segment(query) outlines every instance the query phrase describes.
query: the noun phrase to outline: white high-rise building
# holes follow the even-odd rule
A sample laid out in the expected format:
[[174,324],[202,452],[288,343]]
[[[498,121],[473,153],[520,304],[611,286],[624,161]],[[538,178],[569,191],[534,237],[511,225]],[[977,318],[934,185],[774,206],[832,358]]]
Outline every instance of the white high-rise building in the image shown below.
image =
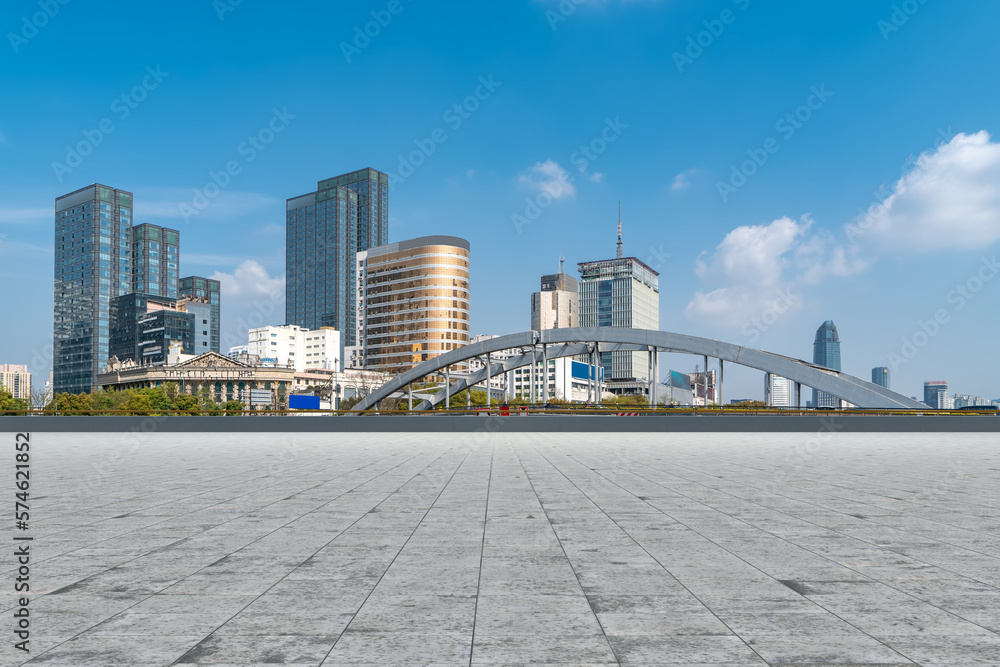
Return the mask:
[[771,389],[770,393],[771,399],[771,406],[776,407],[792,407],[792,381],[783,377],[771,375]]
[[563,264],[561,259],[559,274],[541,276],[541,291],[531,294],[531,330],[536,331],[560,328],[570,328],[579,326],[579,297],[577,280],[563,272]]
[[314,331],[293,325],[257,327],[249,331],[249,342],[246,350],[248,354],[259,356],[262,364],[270,364],[293,367],[300,372],[312,369],[325,369],[339,371],[341,367],[340,352],[340,332],[331,327],[323,327]]
[[0,364],[0,386],[9,392],[16,399],[23,399],[27,400],[31,398],[31,375],[26,365],[4,364]]

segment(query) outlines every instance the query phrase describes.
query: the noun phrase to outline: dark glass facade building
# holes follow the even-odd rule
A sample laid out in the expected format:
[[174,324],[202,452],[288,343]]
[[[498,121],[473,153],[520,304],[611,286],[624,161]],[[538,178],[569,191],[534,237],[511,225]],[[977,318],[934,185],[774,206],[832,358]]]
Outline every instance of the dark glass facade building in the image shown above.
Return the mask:
[[[826,321],[818,328],[814,341],[813,363],[832,370],[841,371],[841,355],[839,334],[833,321]],[[840,407],[840,401],[832,395],[813,389],[813,407]]]
[[872,369],[872,383],[885,388],[890,388],[890,370],[886,367],[877,367]]
[[947,381],[929,381],[924,383],[924,403],[934,409],[946,409],[950,407],[948,404],[948,385]]
[[[659,298],[658,273],[637,258],[624,257],[614,259],[579,263],[581,278],[579,284],[579,326],[587,328],[600,327],[617,327],[659,330]],[[649,379],[648,361],[650,356],[645,352],[615,351],[600,353],[600,364],[604,369],[604,377],[608,379],[608,390],[614,393],[634,393],[642,390]]]
[[97,388],[97,375],[109,357],[111,300],[131,291],[132,281],[131,251],[133,202],[132,193],[98,184],[94,184],[55,199],[53,359],[53,387],[55,392],[83,393]]
[[143,224],[132,227],[132,292],[174,298],[178,297],[179,231],[148,224]]
[[[197,276],[191,276],[180,279],[179,284],[179,297],[210,304],[209,318],[201,317],[196,321],[196,354],[201,354],[207,351],[220,352],[221,306],[221,285],[219,281]],[[196,307],[187,310],[198,311]],[[205,336],[207,336],[207,346],[203,344],[206,342]]]
[[286,200],[286,323],[314,330],[323,327],[332,327],[341,331],[341,347],[357,345],[356,296],[356,262],[357,252],[388,244],[388,175],[373,169],[363,169],[319,182],[316,192]]
[[140,365],[164,364],[172,342],[181,343],[183,354],[200,354],[195,345],[195,313],[184,310],[186,302],[154,295],[131,293],[114,299],[111,308],[111,335],[110,356],[115,357],[120,361],[131,360]]

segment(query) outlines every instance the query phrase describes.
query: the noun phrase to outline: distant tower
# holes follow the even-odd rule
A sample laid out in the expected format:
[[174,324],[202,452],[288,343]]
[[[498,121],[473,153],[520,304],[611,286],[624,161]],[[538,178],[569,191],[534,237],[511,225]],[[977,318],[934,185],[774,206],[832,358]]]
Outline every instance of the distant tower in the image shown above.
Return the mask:
[[619,201],[618,233],[617,250],[617,259],[622,259],[623,257],[622,228],[621,221],[621,205]]
[[888,367],[877,367],[872,369],[872,383],[885,388],[890,388],[890,373]]
[[[828,320],[817,330],[814,342],[813,364],[837,371],[841,370],[840,340],[836,326],[833,321]],[[829,394],[813,389],[813,407],[841,407],[840,402],[837,398]]]
[[[581,276],[579,287],[579,326],[584,328],[615,327],[659,330],[659,298],[658,273],[637,258],[624,256],[621,232],[620,203],[616,259],[582,262],[578,265]],[[619,394],[643,393],[649,378],[648,352],[616,350],[600,352],[600,358],[609,391]]]

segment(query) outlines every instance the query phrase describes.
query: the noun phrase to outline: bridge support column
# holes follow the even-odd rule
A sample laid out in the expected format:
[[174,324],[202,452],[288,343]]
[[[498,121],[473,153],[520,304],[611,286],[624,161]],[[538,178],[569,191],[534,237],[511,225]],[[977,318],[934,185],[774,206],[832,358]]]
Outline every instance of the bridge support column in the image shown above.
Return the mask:
[[771,407],[772,399],[772,374],[769,372],[765,372],[765,386],[764,395],[765,399],[764,401],[767,408]]
[[548,368],[547,344],[542,343],[542,357],[543,361],[542,368],[542,402],[543,406],[548,403],[548,375],[549,377]]
[[703,359],[704,363],[704,391],[705,407],[707,408],[709,404],[709,370],[708,366],[709,362],[709,358],[708,355],[704,355]]
[[412,383],[413,382],[407,384],[408,400],[408,410],[411,411],[413,410],[412,384]]
[[801,397],[801,390],[802,386],[801,383],[797,382],[795,384],[795,402],[796,408],[800,409],[802,408]]
[[531,392],[530,404],[533,408],[535,406],[536,396],[536,350],[533,344],[531,348],[530,384],[530,394]]
[[653,407],[657,407],[658,401],[656,397],[656,393],[658,389],[659,381],[658,361],[659,349],[654,346],[653,351]]
[[601,384],[599,371],[597,369],[597,363],[601,360],[600,343],[594,343],[594,350],[590,357],[591,358],[590,367],[594,374],[594,405],[601,405]]
[[719,368],[718,391],[718,399],[720,407],[724,407],[724,360],[720,358],[719,361]]
[[653,386],[653,350],[652,346],[647,346],[647,384],[648,406],[652,407],[654,403],[653,398],[654,387]]

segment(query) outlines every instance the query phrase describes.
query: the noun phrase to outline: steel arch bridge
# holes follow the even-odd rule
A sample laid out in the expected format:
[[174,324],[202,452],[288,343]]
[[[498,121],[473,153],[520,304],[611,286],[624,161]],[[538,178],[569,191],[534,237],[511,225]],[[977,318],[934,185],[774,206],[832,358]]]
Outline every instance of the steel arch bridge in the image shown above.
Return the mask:
[[[925,405],[895,392],[853,376],[821,367],[801,360],[711,339],[662,331],[625,328],[559,328],[539,332],[532,331],[508,335],[486,340],[454,350],[428,360],[397,376],[364,398],[354,409],[362,412],[376,406],[382,400],[431,374],[448,373],[451,366],[474,359],[484,361],[484,368],[468,376],[449,382],[429,400],[423,400],[413,409],[424,410],[432,408],[447,400],[450,396],[513,369],[561,357],[620,351],[652,352],[650,362],[653,377],[657,377],[658,352],[691,354],[705,357],[719,360],[719,401],[721,405],[724,386],[724,361],[789,379],[796,384],[795,398],[801,404],[801,386],[811,387],[860,407],[890,409],[927,409]],[[521,349],[521,354],[493,361],[491,354],[510,349]]]

